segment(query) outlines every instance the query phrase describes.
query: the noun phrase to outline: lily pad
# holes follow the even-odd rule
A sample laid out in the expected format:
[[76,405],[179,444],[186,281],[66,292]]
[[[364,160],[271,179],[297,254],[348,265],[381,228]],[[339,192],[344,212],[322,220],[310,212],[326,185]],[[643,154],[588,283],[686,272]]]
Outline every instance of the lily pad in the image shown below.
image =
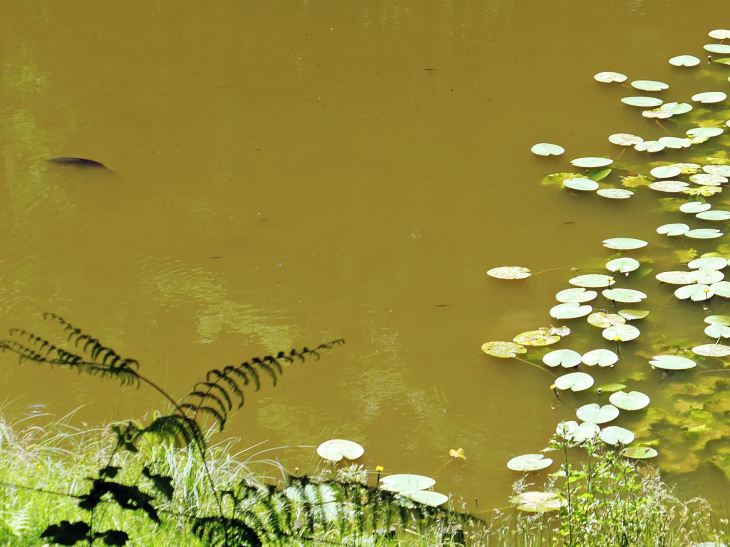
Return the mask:
[[600,432],[599,437],[603,442],[614,446],[621,445],[629,445],[635,438],[634,434],[630,430],[616,426],[610,426],[605,428]]
[[712,53],[723,54],[730,54],[730,45],[722,44],[707,44],[702,47],[707,51]]
[[603,241],[603,246],[611,249],[620,250],[630,250],[635,249],[642,248],[648,245],[647,242],[639,239],[629,238],[610,238]]
[[694,163],[684,162],[677,163],[671,164],[671,167],[679,168],[682,174],[693,174],[699,172],[702,166],[698,164]]
[[412,474],[397,474],[384,477],[380,480],[383,490],[399,493],[401,492],[425,490],[434,486],[436,482],[434,479],[424,476]]
[[702,169],[705,173],[723,176],[724,177],[730,177],[730,165],[705,165]]
[[434,507],[441,505],[447,502],[449,498],[445,495],[440,493],[431,491],[412,490],[410,491],[406,491],[400,492],[400,495],[418,503]]
[[596,424],[600,424],[609,422],[615,419],[619,416],[619,409],[612,405],[611,404],[602,406],[595,403],[591,403],[580,407],[575,411],[578,418],[584,421]]
[[672,102],[661,105],[660,110],[662,110],[670,113],[673,115],[680,115],[688,112],[693,109],[692,105],[686,103],[682,103]]
[[668,148],[677,149],[688,148],[691,144],[690,140],[686,138],[670,137],[662,137],[657,140]]
[[556,511],[567,505],[567,501],[557,493],[541,492],[523,492],[510,500],[519,510],[527,512],[534,512],[538,513]]
[[704,322],[709,324],[713,324],[726,326],[730,326],[730,316],[726,315],[712,315],[705,318]]
[[650,398],[642,392],[634,391],[627,393],[623,391],[619,391],[612,394],[609,398],[610,403],[620,409],[629,411],[638,410],[647,407],[650,402]]
[[590,388],[594,383],[594,379],[588,374],[580,372],[574,372],[558,377],[555,381],[556,387],[561,390],[567,390],[569,389],[575,392],[583,391]]
[[622,342],[634,340],[640,335],[640,330],[631,325],[622,324],[624,325],[614,325],[603,330],[602,335],[605,339],[613,341],[622,341]]
[[719,344],[707,344],[698,346],[692,348],[692,352],[697,355],[709,357],[725,357],[730,355],[730,346]]
[[[724,278],[724,274],[717,270],[711,270],[699,269],[692,272],[691,273],[692,278],[696,283],[708,285],[713,285],[723,280]],[[711,287],[716,294],[717,294],[714,287]]]
[[576,421],[567,421],[565,422],[561,422],[556,429],[556,434],[560,437],[566,440],[578,443],[597,437],[600,431],[600,428],[597,424],[589,422],[585,422],[579,425]]
[[606,298],[615,302],[626,303],[639,303],[648,296],[645,293],[631,289],[615,288],[617,289],[607,289],[602,291],[602,295]]
[[671,180],[669,181],[665,180],[652,183],[649,186],[651,189],[667,193],[679,193],[683,192],[689,188],[689,184],[685,182],[679,181],[675,181]]
[[655,108],[657,109],[646,110],[642,112],[642,116],[647,118],[654,119],[667,119],[673,116],[673,114],[667,111],[660,108]]
[[627,80],[627,76],[621,73],[615,72],[601,72],[594,75],[594,79],[599,82],[604,83],[611,83],[615,82],[617,83],[621,83]]
[[566,289],[561,291],[556,294],[556,298],[559,302],[566,303],[581,303],[591,301],[597,297],[597,291],[589,291],[584,288],[573,288],[571,289]]
[[[712,205],[708,203],[705,203],[697,201],[693,201],[682,204],[679,208],[681,212],[692,214],[703,212],[711,209]],[[699,176],[698,174],[693,176]],[[689,178],[692,179],[692,177]]]
[[570,179],[563,180],[563,185],[568,188],[576,190],[585,191],[593,191],[599,189],[599,184],[591,179],[585,178],[574,178]]
[[500,358],[514,358],[519,354],[523,354],[527,353],[527,349],[523,346],[512,342],[496,341],[492,342],[487,342],[481,346],[481,350],[485,353],[492,356]]
[[572,319],[586,316],[591,313],[592,309],[591,305],[582,305],[576,302],[572,302],[570,303],[564,303],[554,306],[549,312],[551,316],[557,319]]
[[618,356],[613,351],[605,349],[596,349],[585,353],[582,357],[582,362],[589,366],[611,367],[619,360]]
[[544,457],[544,454],[525,454],[511,459],[507,464],[507,466],[510,470],[523,472],[527,472],[541,470],[547,468],[553,463],[552,459]]
[[701,137],[710,138],[718,136],[725,132],[722,128],[704,127],[698,127],[686,131],[686,134],[695,137]]
[[633,459],[646,459],[655,457],[659,454],[655,449],[648,447],[630,447],[622,450],[621,453],[625,457]]
[[692,67],[697,65],[701,62],[700,59],[691,55],[682,55],[673,57],[668,62],[674,66],[682,67]]
[[634,146],[635,151],[645,151],[650,153],[654,153],[659,152],[665,149],[666,147],[664,144],[658,141],[645,141]]
[[678,175],[682,174],[682,170],[677,167],[673,167],[670,165],[660,165],[662,166],[656,167],[649,172],[651,176],[660,179],[670,179]]
[[511,266],[507,267],[499,267],[488,270],[487,275],[495,278],[512,280],[513,279],[523,279],[531,276],[531,273],[529,269],[524,267]]
[[717,29],[709,32],[708,35],[712,38],[720,40],[730,39],[730,30],[722,29]]
[[724,281],[718,281],[720,282],[715,282],[710,285],[710,289],[714,294],[723,298],[730,298],[730,282]]
[[656,231],[660,234],[664,234],[670,236],[679,236],[686,233],[691,229],[688,225],[680,223],[676,223],[672,224],[668,224],[658,227]]
[[636,145],[643,142],[643,138],[635,135],[624,133],[619,133],[617,134],[613,134],[608,137],[609,141],[614,144],[627,147]]
[[593,168],[604,167],[613,163],[613,160],[607,158],[597,157],[584,157],[571,160],[571,164],[578,167],[589,168]]
[[631,86],[637,89],[645,91],[660,91],[668,89],[669,85],[663,82],[648,80],[638,80],[631,82]]
[[603,197],[610,199],[627,199],[634,195],[634,192],[628,190],[615,188],[605,188],[597,190],[597,194]]
[[663,101],[660,99],[652,97],[635,96],[633,97],[625,97],[621,99],[621,102],[628,105],[633,106],[645,108],[652,108],[657,107],[663,104]]
[[612,326],[625,324],[626,320],[625,318],[617,314],[611,314],[604,312],[596,312],[588,316],[587,320],[589,324],[604,329]]
[[716,229],[695,229],[689,231],[684,234],[687,237],[695,239],[711,239],[721,237],[725,234]]
[[627,387],[626,385],[618,383],[610,383],[608,384],[604,384],[595,389],[594,391],[603,392],[613,392],[621,390]]
[[618,315],[624,318],[628,321],[642,319],[648,316],[650,312],[643,310],[626,309],[618,311]]
[[703,220],[718,221],[723,221],[730,220],[730,211],[718,210],[713,210],[702,212],[697,214],[696,217]]
[[730,327],[722,325],[710,324],[703,330],[706,335],[716,339],[723,338],[730,338]]
[[656,355],[649,362],[653,367],[668,370],[684,370],[696,367],[696,363],[690,359],[675,355]]
[[601,274],[587,274],[585,275],[578,276],[569,280],[570,284],[580,287],[589,288],[604,288],[616,283],[613,277]]
[[363,455],[365,449],[360,445],[352,441],[337,439],[333,439],[324,442],[318,446],[317,451],[318,455],[322,458],[331,461],[339,461],[344,458],[352,460],[356,459]]
[[516,343],[528,346],[544,346],[551,345],[559,341],[561,336],[548,334],[548,329],[541,329],[525,332],[518,335],[512,340]]
[[675,297],[681,300],[690,299],[694,301],[703,301],[708,300],[715,294],[709,286],[702,284],[695,284],[693,285],[686,285],[676,289],[674,293]]
[[[728,182],[728,178],[720,175],[713,175],[705,173],[696,174],[689,177],[690,181],[698,184],[711,186],[723,184]],[[708,203],[704,205],[708,205],[707,209],[711,208]]]
[[660,281],[660,282],[677,285],[688,285],[696,282],[695,281],[691,274],[693,272],[683,271],[670,271],[668,272],[663,272],[656,275],[656,279]]
[[640,267],[640,263],[636,260],[632,258],[626,257],[615,259],[608,262],[605,266],[609,271],[613,272],[628,273],[636,270]]
[[581,356],[579,353],[569,349],[560,349],[548,353],[542,358],[543,363],[550,367],[562,366],[564,368],[571,368],[581,364]]
[[692,96],[692,100],[705,104],[712,104],[720,102],[726,99],[727,95],[723,92],[702,92],[704,93],[699,93]]
[[550,156],[552,155],[557,156],[562,154],[566,151],[564,148],[558,145],[547,143],[540,143],[535,145],[531,148],[531,152],[538,155],[543,156]]

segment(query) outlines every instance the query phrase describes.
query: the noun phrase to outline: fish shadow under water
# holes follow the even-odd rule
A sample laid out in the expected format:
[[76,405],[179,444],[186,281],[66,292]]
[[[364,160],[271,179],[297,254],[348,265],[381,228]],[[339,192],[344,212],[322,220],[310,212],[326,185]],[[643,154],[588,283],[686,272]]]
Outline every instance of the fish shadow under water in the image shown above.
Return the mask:
[[64,165],[70,165],[87,168],[98,168],[107,170],[113,173],[113,170],[104,164],[94,160],[70,156],[55,156],[57,157],[48,158],[47,161]]

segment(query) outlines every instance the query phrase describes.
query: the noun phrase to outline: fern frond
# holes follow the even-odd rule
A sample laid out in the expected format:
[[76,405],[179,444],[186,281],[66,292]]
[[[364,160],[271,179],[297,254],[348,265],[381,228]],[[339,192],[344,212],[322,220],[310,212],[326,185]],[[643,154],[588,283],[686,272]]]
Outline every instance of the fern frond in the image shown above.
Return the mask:
[[177,413],[156,418],[143,432],[155,434],[164,439],[171,440],[178,446],[197,445],[205,454],[205,437],[199,425],[192,419],[184,415]]
[[214,547],[244,546],[255,547],[262,547],[262,542],[255,530],[240,519],[231,519],[223,517],[202,517],[202,518],[191,518],[191,531],[207,545]]

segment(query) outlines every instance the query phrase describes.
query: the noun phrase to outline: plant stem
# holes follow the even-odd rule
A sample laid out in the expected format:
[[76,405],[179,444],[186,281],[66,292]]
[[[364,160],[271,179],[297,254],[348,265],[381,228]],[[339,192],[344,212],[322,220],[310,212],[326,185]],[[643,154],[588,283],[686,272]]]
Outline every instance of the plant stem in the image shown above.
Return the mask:
[[554,379],[558,377],[547,370],[534,363],[530,362],[519,357],[515,356],[515,359],[534,367],[554,377]]

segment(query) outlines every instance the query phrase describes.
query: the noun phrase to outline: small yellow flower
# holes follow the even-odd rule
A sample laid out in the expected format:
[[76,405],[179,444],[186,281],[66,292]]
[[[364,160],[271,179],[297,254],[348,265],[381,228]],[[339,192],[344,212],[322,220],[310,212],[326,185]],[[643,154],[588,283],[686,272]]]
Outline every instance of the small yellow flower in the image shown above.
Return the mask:
[[449,452],[449,456],[458,459],[466,460],[466,458],[464,454],[463,448],[459,448],[457,449],[450,449]]
[[379,465],[377,466],[376,466],[375,470],[378,472],[382,472],[384,469],[384,467]]
[[550,387],[551,390],[555,391],[557,389],[557,385],[556,384],[552,384]]

